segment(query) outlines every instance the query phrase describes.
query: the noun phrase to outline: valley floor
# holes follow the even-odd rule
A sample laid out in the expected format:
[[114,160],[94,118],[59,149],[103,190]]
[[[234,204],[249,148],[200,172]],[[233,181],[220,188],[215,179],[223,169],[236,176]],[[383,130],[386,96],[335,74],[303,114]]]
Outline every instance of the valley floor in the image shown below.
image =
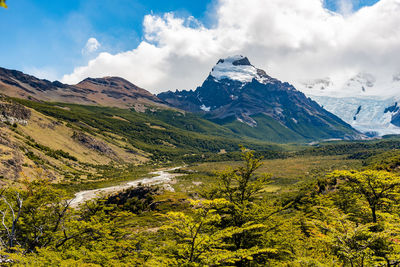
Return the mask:
[[70,205],[71,207],[76,208],[87,201],[97,198],[103,197],[117,193],[126,190],[130,188],[134,188],[140,186],[146,186],[163,185],[167,188],[171,188],[169,184],[176,181],[172,180],[176,177],[181,175],[179,174],[169,173],[175,170],[180,169],[180,167],[170,168],[172,169],[161,170],[149,173],[150,176],[154,174],[154,177],[146,178],[142,178],[137,180],[131,181],[121,185],[106,187],[97,189],[81,191],[76,193],[75,198],[71,200]]
[[[165,168],[151,172],[151,166],[126,168],[120,166],[121,177],[112,169],[110,178],[78,186],[73,183],[60,185],[49,183],[46,179],[21,182],[22,187],[5,189],[0,207],[3,212],[5,226],[15,223],[17,231],[14,236],[8,235],[7,228],[0,232],[3,248],[0,254],[18,266],[105,266],[216,266],[346,266],[357,265],[362,261],[368,262],[367,266],[378,266],[385,259],[395,264],[398,246],[394,238],[398,233],[373,230],[379,225],[388,231],[400,226],[388,216],[396,216],[400,179],[397,175],[397,168],[400,164],[400,150],[380,149],[385,145],[380,144],[377,149],[362,149],[354,154],[354,143],[346,153],[339,153],[347,144],[330,144],[307,151],[292,151],[286,158],[262,160],[247,150],[242,151],[243,161],[198,162],[175,168]],[[387,205],[380,206],[375,219],[371,220],[368,202],[347,177],[354,174],[358,177],[378,177],[390,183],[391,193],[385,196]],[[19,243],[24,253],[20,254],[14,247],[3,241],[9,239]],[[11,209],[15,212],[20,210],[21,217],[16,220],[11,215]],[[345,244],[337,243],[341,238],[348,238]],[[239,237],[243,239],[238,245],[233,241]],[[385,185],[374,183],[377,188]],[[377,246],[377,242],[389,242]],[[71,202],[71,193],[76,196]]]

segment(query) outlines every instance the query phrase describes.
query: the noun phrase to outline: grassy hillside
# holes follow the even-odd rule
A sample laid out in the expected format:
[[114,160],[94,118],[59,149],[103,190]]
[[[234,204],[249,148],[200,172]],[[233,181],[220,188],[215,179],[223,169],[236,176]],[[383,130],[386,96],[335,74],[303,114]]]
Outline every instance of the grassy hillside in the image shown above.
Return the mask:
[[254,139],[279,143],[292,143],[294,142],[301,143],[319,140],[329,139],[333,136],[341,136],[340,132],[349,134],[349,136],[354,134],[353,129],[346,127],[337,121],[331,119],[331,128],[316,125],[304,118],[300,123],[292,120],[289,120],[287,124],[289,127],[285,126],[269,116],[262,114],[258,114],[250,117],[257,122],[257,126],[253,127],[239,121],[234,117],[229,117],[225,119],[213,119],[214,122],[229,129],[236,134],[242,136]]
[[[1,112],[7,112],[8,120],[0,124],[1,130],[0,148],[3,153],[0,159],[0,176],[6,180],[12,180],[21,176],[21,172],[31,177],[38,167],[45,170],[47,174],[57,181],[73,182],[78,184],[95,182],[102,183],[106,180],[121,180],[116,178],[121,177],[121,171],[131,165],[180,164],[197,161],[216,161],[238,159],[239,143],[260,151],[268,158],[284,157],[282,153],[287,147],[251,140],[241,140],[239,136],[228,129],[189,113],[183,113],[172,110],[159,110],[155,108],[151,108],[144,112],[109,107],[89,106],[70,104],[37,102],[3,97],[0,104],[4,102]],[[13,111],[20,110],[30,114],[28,119],[18,121],[18,114]],[[109,173],[104,173],[105,168]]]
[[[101,170],[105,168],[116,169],[124,165],[142,165],[149,161],[150,154],[134,147],[121,137],[117,135],[108,136],[97,134],[93,131],[80,131],[70,123],[43,114],[33,109],[29,109],[3,98],[0,101],[0,119],[5,121],[0,123],[0,183],[6,183],[25,176],[30,178],[39,175],[45,175],[55,182],[67,181],[76,183],[97,181],[104,178]],[[9,112],[17,110],[24,111],[30,114],[24,120],[18,119],[21,114]],[[108,179],[115,178],[113,174]]]
[[[23,100],[15,100],[24,105],[53,118],[69,123],[68,126],[76,131],[83,131],[88,133],[97,134],[114,139],[112,135],[117,135],[124,138],[128,142],[135,147],[152,154],[150,157],[153,160],[161,159],[165,160],[178,159],[184,159],[184,154],[192,153],[209,152],[217,153],[223,150],[229,152],[238,150],[238,144],[242,142],[238,136],[226,129],[215,124],[197,117],[191,114],[186,114],[175,111],[148,111],[144,113],[128,110],[108,107],[73,105],[75,104],[47,103],[41,103]],[[267,148],[274,150],[281,150],[280,146],[259,142],[244,142],[244,144],[256,149]]]
[[306,138],[297,133],[281,124],[277,121],[268,116],[259,114],[251,117],[257,122],[257,127],[252,127],[246,124],[240,122],[234,117],[230,117],[223,120],[215,120],[213,121],[229,129],[235,133],[242,136],[246,136],[252,138],[260,140],[264,140],[272,142],[284,143],[297,142],[305,142]]

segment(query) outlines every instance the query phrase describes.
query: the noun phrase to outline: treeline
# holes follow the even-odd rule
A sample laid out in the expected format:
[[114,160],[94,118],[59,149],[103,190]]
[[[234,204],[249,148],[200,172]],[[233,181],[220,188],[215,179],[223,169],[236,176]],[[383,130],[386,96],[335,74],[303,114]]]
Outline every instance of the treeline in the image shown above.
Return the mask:
[[[59,120],[67,122],[67,126],[76,130],[96,135],[107,135],[107,132],[111,132],[121,137],[135,147],[152,154],[151,159],[155,162],[178,161],[185,161],[193,162],[191,156],[195,155],[196,160],[203,158],[203,153],[219,153],[220,151],[237,152],[238,148],[237,144],[241,143],[255,150],[282,151],[282,147],[276,145],[259,142],[253,142],[239,139],[234,133],[218,125],[191,114],[185,114],[175,111],[149,111],[142,113],[116,108],[67,104],[45,103],[19,99],[12,100]],[[67,107],[61,109],[60,105]]]
[[389,150],[396,149],[400,149],[400,139],[396,138],[388,139],[389,140],[383,139],[384,140],[366,141],[344,141],[332,143],[323,143],[320,145],[314,146],[294,153],[299,156],[306,155],[326,156],[331,155],[354,155],[354,158],[359,158],[366,157]]

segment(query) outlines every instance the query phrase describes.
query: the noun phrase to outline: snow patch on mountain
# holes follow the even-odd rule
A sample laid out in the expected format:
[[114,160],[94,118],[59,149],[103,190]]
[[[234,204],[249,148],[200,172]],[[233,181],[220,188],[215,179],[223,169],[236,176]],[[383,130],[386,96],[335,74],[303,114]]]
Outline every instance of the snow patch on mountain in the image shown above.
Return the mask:
[[203,103],[200,107],[200,109],[206,112],[209,112],[211,108],[212,107],[206,107]]
[[324,108],[337,116],[349,124],[354,128],[365,133],[374,133],[379,136],[390,134],[400,134],[400,128],[391,123],[393,116],[397,114],[398,109],[391,107],[397,107],[396,103],[399,102],[397,98],[379,99],[372,97],[359,98],[353,97],[346,97],[340,98],[324,96],[316,96],[310,95],[308,96],[318,103]]
[[262,75],[259,70],[252,65],[246,57],[239,55],[228,57],[224,59],[220,59],[216,65],[213,68],[210,74],[213,77],[218,81],[226,79],[237,81],[244,83],[248,83],[255,79],[261,83],[265,84],[269,82],[269,77]]

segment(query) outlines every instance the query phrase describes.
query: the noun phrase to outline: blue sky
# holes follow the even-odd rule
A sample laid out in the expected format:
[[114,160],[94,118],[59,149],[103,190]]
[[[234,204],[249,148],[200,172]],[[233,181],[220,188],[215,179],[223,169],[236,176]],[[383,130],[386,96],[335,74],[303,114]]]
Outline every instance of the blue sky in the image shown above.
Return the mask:
[[88,57],[83,56],[81,52],[89,37],[95,37],[102,45],[101,50],[113,53],[135,48],[142,38],[142,22],[145,15],[152,12],[156,14],[173,11],[182,16],[192,15],[198,18],[203,18],[210,1],[203,0],[199,1],[176,0],[172,1],[145,0],[17,0],[7,0],[8,10],[0,9],[0,66],[28,71],[35,69],[44,69],[50,72],[55,71],[54,75],[58,76],[71,71],[73,67],[87,61]]
[[[363,7],[364,6],[369,6],[374,4],[380,0],[352,0],[348,2],[351,2],[355,11]],[[339,10],[340,1],[336,0],[325,0],[325,6],[331,10],[336,11],[338,8]]]
[[[89,38],[94,37],[102,44],[98,51],[105,51],[111,53],[116,53],[133,49],[142,41],[142,24],[144,16],[151,13],[156,14],[173,11],[178,16],[186,17],[192,15],[206,25],[210,22],[209,12],[216,0],[175,0],[171,1],[159,0],[27,0],[7,0],[8,10],[0,9],[0,66],[20,70],[53,79],[59,78],[66,73],[70,73],[74,67],[84,64],[96,55],[83,54],[82,50]],[[363,6],[375,4],[376,0],[354,0],[353,5],[355,10]],[[327,0],[326,7],[332,10],[338,10],[337,0]]]

